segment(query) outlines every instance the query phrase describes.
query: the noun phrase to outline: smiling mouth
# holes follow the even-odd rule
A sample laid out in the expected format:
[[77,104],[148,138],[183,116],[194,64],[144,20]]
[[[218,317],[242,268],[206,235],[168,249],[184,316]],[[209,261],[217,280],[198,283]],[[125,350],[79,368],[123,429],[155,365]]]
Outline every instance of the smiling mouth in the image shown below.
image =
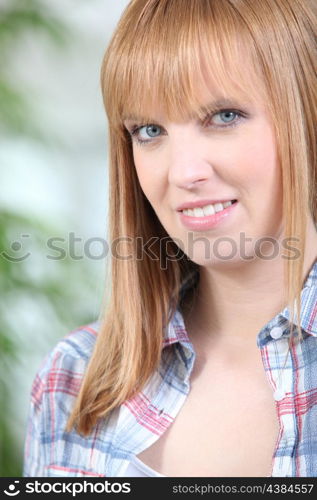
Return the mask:
[[182,212],[184,215],[192,217],[200,217],[209,216],[222,211],[237,202],[237,200],[233,200],[222,203],[209,204],[202,207],[196,207],[192,209],[183,209]]

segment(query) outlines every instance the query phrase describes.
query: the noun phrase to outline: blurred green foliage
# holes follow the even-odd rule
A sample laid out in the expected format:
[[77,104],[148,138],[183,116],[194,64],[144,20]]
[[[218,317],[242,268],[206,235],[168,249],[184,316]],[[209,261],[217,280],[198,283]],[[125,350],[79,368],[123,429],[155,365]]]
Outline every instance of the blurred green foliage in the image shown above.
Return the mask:
[[[89,279],[87,267],[82,261],[79,265],[67,258],[56,261],[49,261],[45,254],[45,245],[49,238],[60,233],[57,227],[20,215],[2,210],[0,214],[0,300],[0,404],[2,411],[0,415],[0,476],[21,476],[22,466],[22,444],[17,437],[15,431],[17,417],[11,404],[13,398],[19,397],[19,390],[14,384],[13,374],[18,366],[28,370],[28,360],[32,360],[37,350],[42,357],[50,346],[57,342],[51,327],[59,322],[66,331],[93,320],[87,303],[87,307],[76,290],[81,284],[85,283],[87,295],[89,294]],[[38,306],[35,313],[42,310],[47,324],[43,332],[44,339],[38,338],[29,331],[30,327],[25,325],[21,309],[27,307],[23,302],[25,298]],[[30,236],[30,241],[23,245],[23,239],[26,235]],[[63,333],[62,329],[56,332],[57,337]],[[28,337],[21,343],[22,336]]]
[[0,120],[0,130],[2,133],[25,134],[36,136],[40,132],[33,121],[31,109],[28,102],[26,90],[12,78],[11,69],[11,64],[14,51],[19,45],[23,41],[23,37],[27,34],[31,34],[42,35],[49,39],[54,45],[61,48],[65,46],[70,37],[70,33],[62,21],[44,4],[38,0],[6,0],[0,7]]
[[[45,244],[49,237],[60,234],[61,229],[46,221],[8,210],[0,206],[0,291],[1,295],[0,308],[0,403],[1,407],[0,420],[0,475],[12,477],[22,475],[22,444],[16,434],[17,417],[14,413],[12,401],[19,396],[19,387],[14,385],[14,371],[21,365],[23,370],[27,359],[34,360],[34,353],[55,342],[50,325],[63,324],[66,329],[92,321],[91,313],[85,305],[90,301],[84,300],[80,303],[79,290],[82,285],[87,296],[94,286],[89,280],[89,271],[84,261],[72,262],[69,257],[53,262],[44,258]],[[3,0],[0,9],[0,126],[1,134],[12,138],[20,136],[41,140],[41,136],[34,133],[38,125],[33,120],[34,113],[22,84],[15,81],[10,71],[11,62],[19,43],[23,43],[23,37],[27,34],[43,37],[58,49],[68,45],[70,31],[48,5],[38,0]],[[47,321],[47,329],[44,333],[46,343],[31,336],[22,314],[25,300],[34,302],[44,309],[42,321]],[[30,335],[29,344],[26,339],[21,342],[22,337]],[[25,234],[29,235],[30,239],[24,238]],[[44,262],[40,263],[40,257]]]

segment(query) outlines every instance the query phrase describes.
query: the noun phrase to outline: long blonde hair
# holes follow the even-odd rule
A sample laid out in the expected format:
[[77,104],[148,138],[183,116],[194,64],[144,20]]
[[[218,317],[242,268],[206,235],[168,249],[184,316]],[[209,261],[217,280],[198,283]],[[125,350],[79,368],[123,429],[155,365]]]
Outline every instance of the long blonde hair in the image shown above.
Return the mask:
[[[110,241],[120,242],[120,256],[111,258],[111,274],[108,279],[99,334],[74,408],[68,422],[67,431],[74,426],[86,436],[99,419],[140,391],[159,365],[163,343],[164,331],[177,307],[183,307],[182,285],[199,274],[198,266],[187,257],[167,234],[141,189],[135,171],[130,138],[122,123],[126,117],[135,115],[150,118],[152,108],[157,102],[168,116],[177,119],[200,113],[201,105],[197,88],[198,82],[206,92],[210,91],[210,79],[225,93],[233,92],[245,96],[252,95],[265,99],[275,129],[279,162],[282,170],[283,190],[283,211],[285,219],[285,236],[298,238],[299,259],[285,259],[285,270],[287,297],[293,320],[296,308],[299,325],[307,214],[311,214],[316,222],[317,209],[315,196],[317,184],[316,161],[316,123],[317,119],[316,50],[315,42],[316,12],[311,0],[132,0],[124,12],[112,38],[103,62],[101,78],[105,106],[109,122],[110,167],[109,232]],[[153,236],[165,241],[164,247],[158,241],[151,246],[152,258],[145,251],[139,259],[142,242],[150,241]],[[190,298],[196,282],[195,278],[186,296]],[[178,259],[168,259],[171,254],[178,255]],[[291,336],[295,333],[291,322]]]

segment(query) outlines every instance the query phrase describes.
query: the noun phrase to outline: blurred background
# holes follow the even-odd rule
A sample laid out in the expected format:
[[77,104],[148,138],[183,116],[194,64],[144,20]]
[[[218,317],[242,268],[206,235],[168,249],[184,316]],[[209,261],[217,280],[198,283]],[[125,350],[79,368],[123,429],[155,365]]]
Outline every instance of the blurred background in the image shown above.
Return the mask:
[[0,475],[13,477],[22,475],[23,447],[31,384],[43,358],[60,338],[78,327],[98,319],[106,280],[107,251],[104,243],[107,239],[107,128],[99,82],[100,66],[104,51],[115,26],[129,0],[0,0],[0,125],[1,131],[0,164],[1,180],[0,203],[0,404]]

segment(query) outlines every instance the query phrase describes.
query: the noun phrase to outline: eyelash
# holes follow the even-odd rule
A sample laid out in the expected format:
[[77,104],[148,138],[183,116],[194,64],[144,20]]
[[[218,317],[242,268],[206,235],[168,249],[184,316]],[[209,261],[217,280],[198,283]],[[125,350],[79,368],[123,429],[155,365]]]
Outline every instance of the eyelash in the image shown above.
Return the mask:
[[[219,125],[212,126],[212,128],[221,129],[225,129],[232,128],[238,125],[242,118],[245,118],[247,115],[241,111],[232,109],[222,109],[213,112],[207,116],[203,123],[203,124],[208,126],[208,123],[214,116],[229,112],[237,115],[238,119],[226,125],[221,126]],[[145,145],[151,143],[156,139],[155,137],[151,139],[146,140],[142,139],[138,136],[139,133],[142,128],[152,126],[157,124],[154,123],[144,123],[146,124],[132,126],[129,132],[133,140],[139,145]],[[163,127],[158,126],[158,128],[163,129]],[[162,136],[156,137],[158,138]]]

